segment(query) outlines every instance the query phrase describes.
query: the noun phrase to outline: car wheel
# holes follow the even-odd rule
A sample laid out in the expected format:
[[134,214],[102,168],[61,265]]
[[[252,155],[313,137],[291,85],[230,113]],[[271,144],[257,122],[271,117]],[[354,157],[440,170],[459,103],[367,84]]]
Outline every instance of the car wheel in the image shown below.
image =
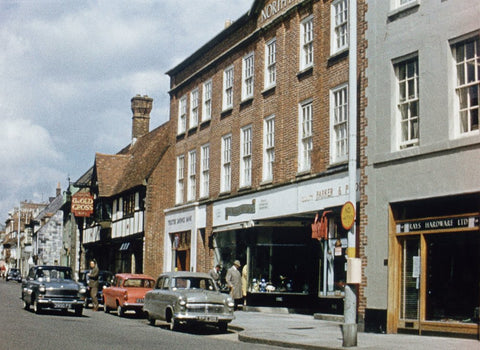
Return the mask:
[[155,326],[156,322],[155,318],[154,318],[147,313],[147,319],[149,323],[151,326]]
[[120,305],[118,305],[117,308],[117,313],[119,317],[123,317],[125,313],[125,312],[124,308]]
[[38,303],[37,299],[35,299],[33,303],[33,307],[34,311],[36,314],[40,314],[41,312],[41,308],[39,304]]
[[172,315],[172,317],[170,321],[170,325],[169,323],[170,330],[175,331],[179,329],[180,324],[178,320],[174,317]]
[[83,307],[75,307],[74,312],[75,310],[75,316],[82,316],[83,312]]
[[29,310],[30,308],[30,306],[24,299],[23,303],[23,307],[25,310]]
[[227,333],[228,327],[228,323],[224,322],[220,322],[219,324],[218,322],[218,327],[220,332],[223,333]]
[[108,314],[110,312],[110,308],[105,304],[104,305],[104,312]]

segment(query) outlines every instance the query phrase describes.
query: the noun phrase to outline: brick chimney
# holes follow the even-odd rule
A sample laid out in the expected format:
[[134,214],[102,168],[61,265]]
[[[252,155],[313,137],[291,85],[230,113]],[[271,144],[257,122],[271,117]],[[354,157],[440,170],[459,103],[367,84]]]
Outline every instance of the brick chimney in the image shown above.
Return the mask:
[[56,193],[57,198],[60,194],[61,196],[61,186],[59,181],[57,184]]
[[153,99],[146,95],[142,97],[138,94],[131,99],[131,109],[133,114],[132,119],[132,146],[136,141],[136,140],[149,132],[150,113],[152,109]]

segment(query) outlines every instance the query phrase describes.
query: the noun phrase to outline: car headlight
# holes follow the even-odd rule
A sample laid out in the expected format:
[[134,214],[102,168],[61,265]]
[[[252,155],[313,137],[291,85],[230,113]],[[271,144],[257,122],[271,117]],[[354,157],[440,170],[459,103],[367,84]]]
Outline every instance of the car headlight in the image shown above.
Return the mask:
[[81,294],[85,294],[86,292],[86,288],[85,287],[81,287],[79,290],[80,295]]
[[234,300],[230,298],[228,298],[227,301],[227,306],[230,308],[234,308],[235,306]]
[[46,292],[46,288],[45,285],[40,285],[39,287],[39,291],[40,293],[44,293]]

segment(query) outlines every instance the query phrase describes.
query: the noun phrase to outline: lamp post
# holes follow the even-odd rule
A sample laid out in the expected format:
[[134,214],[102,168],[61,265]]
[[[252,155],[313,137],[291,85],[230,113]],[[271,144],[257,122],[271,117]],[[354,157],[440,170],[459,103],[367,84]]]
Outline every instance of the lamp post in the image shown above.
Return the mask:
[[21,250],[20,249],[20,240],[21,222],[21,203],[20,201],[17,215],[18,222],[17,241],[17,267],[21,272],[20,261],[21,263],[20,254]]

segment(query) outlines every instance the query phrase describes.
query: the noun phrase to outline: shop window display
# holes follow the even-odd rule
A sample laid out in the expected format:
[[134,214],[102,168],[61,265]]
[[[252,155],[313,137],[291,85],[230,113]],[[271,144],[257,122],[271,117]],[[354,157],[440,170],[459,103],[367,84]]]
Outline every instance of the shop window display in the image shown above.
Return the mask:
[[307,294],[312,292],[316,289],[317,283],[315,278],[318,274],[318,263],[319,245],[317,241],[310,238],[310,232],[304,228],[292,227],[261,227],[251,229],[221,232],[215,235],[215,244],[217,259],[224,267],[224,271],[237,259],[241,261],[243,273],[248,275],[248,281],[247,292],[252,293],[296,293]]

